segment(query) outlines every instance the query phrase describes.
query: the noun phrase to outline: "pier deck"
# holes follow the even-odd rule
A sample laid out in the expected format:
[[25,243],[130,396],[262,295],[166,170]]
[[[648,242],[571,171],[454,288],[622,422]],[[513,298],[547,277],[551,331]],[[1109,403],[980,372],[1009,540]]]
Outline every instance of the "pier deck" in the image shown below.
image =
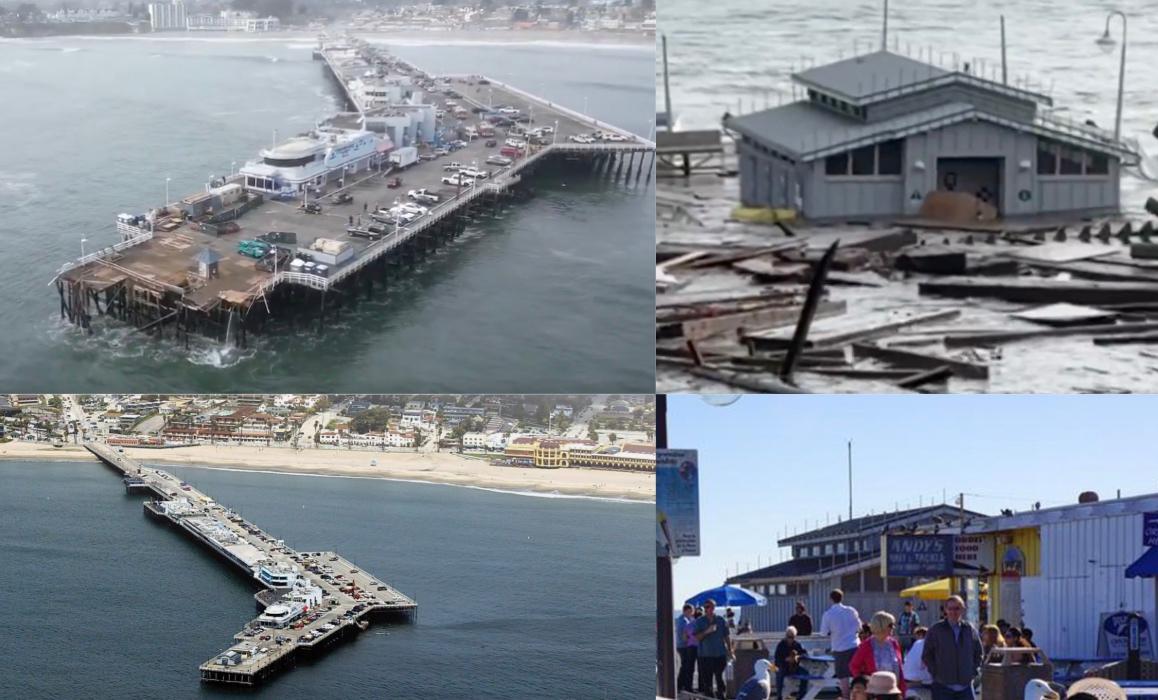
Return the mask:
[[[528,127],[553,126],[553,142],[532,145],[508,167],[485,164],[487,157],[498,154],[509,134],[500,126],[493,137],[473,139],[466,148],[398,170],[384,169],[351,175],[349,180],[328,182],[320,198],[310,197],[323,206],[321,214],[308,214],[297,208],[301,201],[254,201],[235,221],[241,231],[219,235],[203,231],[197,222],[172,218],[158,220],[152,230],[117,223],[123,241],[60,267],[55,281],[60,297],[61,316],[91,331],[92,310],[162,333],[166,325],[176,325],[178,332],[226,336],[227,319],[234,313],[249,321],[251,307],[271,316],[271,296],[289,286],[303,287],[323,294],[331,290],[358,292],[357,287],[374,286],[365,269],[374,264],[377,280],[385,280],[387,263],[396,266],[391,275],[413,266],[441,243],[460,234],[470,219],[498,206],[543,163],[563,158],[589,162],[592,169],[617,179],[626,165],[626,180],[641,178],[646,160],[649,179],[654,165],[655,143],[618,128],[484,76],[444,76],[458,97],[431,92],[428,100],[441,110],[451,98],[466,108],[511,105],[534,119]],[[298,243],[287,248],[307,247],[317,237],[344,241],[354,250],[353,258],[331,268],[326,276],[280,269],[275,272],[258,269],[257,261],[237,252],[237,241],[256,238],[271,231],[293,232]],[[419,187],[439,194],[440,202],[410,224],[393,227],[376,242],[346,233],[351,219],[365,227],[375,206],[389,207]],[[347,84],[381,54],[365,47],[357,57],[334,60],[323,51],[324,64],[354,111],[332,116],[330,124],[355,129],[364,110]],[[490,177],[478,180],[473,187],[453,187],[440,183],[450,161],[490,171]],[[194,256],[208,247],[220,256],[216,277],[200,278]],[[422,81],[432,77],[406,63],[391,58],[391,71]],[[569,137],[597,132],[612,134],[623,140],[573,143]],[[330,198],[341,191],[350,194],[354,201],[336,206]],[[397,176],[403,183],[397,189],[386,186]],[[234,339],[240,345],[245,345],[245,330]],[[477,123],[479,115],[472,113],[466,124]],[[288,295],[298,302],[303,296],[290,291]],[[421,145],[419,153],[431,153],[429,146]],[[237,175],[224,180],[239,183]]]
[[[278,601],[290,588],[270,588],[257,577],[261,565],[297,570],[297,575],[323,591],[322,603],[308,611],[320,615],[311,621],[301,620],[302,627],[263,627],[255,620],[234,636],[237,643],[199,666],[202,681],[254,686],[294,663],[299,653],[312,653],[357,632],[372,619],[412,620],[418,605],[411,599],[334,552],[297,552],[221,505],[202,492],[165,471],[144,466],[108,445],[89,443],[85,447],[107,465],[122,474],[129,492],[152,491],[160,500],[145,503],[146,514],[181,529],[241,570],[243,574],[266,588],[254,595],[261,608]],[[238,653],[227,658],[230,650]]]

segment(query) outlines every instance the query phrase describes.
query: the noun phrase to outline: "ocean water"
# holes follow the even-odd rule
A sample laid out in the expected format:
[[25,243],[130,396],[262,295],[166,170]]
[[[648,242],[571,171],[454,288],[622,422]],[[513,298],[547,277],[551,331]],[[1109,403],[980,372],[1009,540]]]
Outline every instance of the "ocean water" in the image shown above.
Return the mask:
[[[377,625],[315,659],[285,672],[249,695],[282,698],[561,698],[588,699],[647,697],[654,683],[653,577],[647,552],[652,506],[565,498],[539,498],[447,486],[174,467],[170,470],[299,550],[333,549],[418,601],[416,625]],[[255,615],[254,586],[186,536],[144,517],[141,497],[127,495],[114,472],[96,463],[0,461],[0,574],[5,626],[0,642],[6,672],[0,675],[0,698],[174,698],[237,696],[237,691],[199,683],[198,665],[231,643],[233,634]]]
[[[0,385],[15,391],[99,391],[146,385],[152,390],[197,391],[237,390],[354,391],[371,386],[380,391],[653,391],[651,339],[654,190],[651,181],[628,184],[558,175],[536,185],[537,198],[469,228],[468,233],[320,335],[312,331],[253,336],[249,351],[228,355],[214,342],[202,338],[188,351],[171,341],[156,341],[120,325],[102,324],[90,338],[60,319],[52,277],[62,263],[94,249],[118,241],[113,219],[121,211],[142,211],[165,198],[165,177],[171,177],[170,197],[200,190],[207,179],[255,156],[274,136],[302,132],[339,107],[334,88],[312,56],[310,38],[246,39],[70,38],[0,41],[0,244],[0,351]],[[428,71],[484,72],[643,135],[650,133],[654,95],[652,47],[485,44],[411,42],[387,47]]]
[[[1158,154],[1158,143],[1150,133],[1158,122],[1158,92],[1154,91],[1153,65],[1158,56],[1158,16],[1149,0],[1123,0],[1111,3],[1070,0],[1020,0],[1014,3],[980,0],[965,5],[949,0],[894,0],[889,3],[889,48],[929,62],[951,61],[955,55],[990,77],[1000,76],[1001,54],[1000,15],[1005,15],[1008,80],[1052,95],[1059,115],[1082,122],[1090,118],[1103,128],[1113,130],[1116,106],[1122,25],[1116,17],[1110,25],[1111,36],[1118,42],[1108,53],[1095,43],[1105,30],[1107,12],[1116,9],[1126,13],[1129,22],[1122,136],[1137,138],[1148,154]],[[880,48],[883,0],[778,0],[772,3],[733,0],[705,3],[695,0],[665,0],[658,16],[660,31],[667,34],[670,82],[678,129],[718,127],[724,112],[745,113],[792,100],[790,73]],[[1131,176],[1123,179],[1123,206],[1138,213],[1147,196],[1156,194],[1153,184]],[[657,50],[656,84],[662,86],[662,65]],[[656,93],[657,110],[663,107],[662,87]]]

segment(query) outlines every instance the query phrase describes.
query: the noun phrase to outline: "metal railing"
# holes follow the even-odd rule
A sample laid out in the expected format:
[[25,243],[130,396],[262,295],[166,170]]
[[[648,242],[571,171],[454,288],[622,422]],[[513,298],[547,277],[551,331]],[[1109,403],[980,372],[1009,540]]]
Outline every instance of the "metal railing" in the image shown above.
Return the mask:
[[117,231],[135,230],[143,232],[138,235],[81,257],[72,262],[64,263],[57,272],[50,284],[55,281],[61,275],[71,270],[99,260],[111,257],[124,250],[151,240],[155,234],[151,231],[147,231],[118,222]]

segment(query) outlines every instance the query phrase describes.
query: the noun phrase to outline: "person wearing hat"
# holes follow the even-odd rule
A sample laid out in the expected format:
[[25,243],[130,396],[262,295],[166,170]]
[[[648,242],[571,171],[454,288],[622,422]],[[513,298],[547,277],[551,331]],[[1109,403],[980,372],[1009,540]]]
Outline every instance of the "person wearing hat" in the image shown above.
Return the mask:
[[771,663],[768,659],[760,659],[755,662],[754,669],[754,675],[748,679],[738,691],[735,700],[769,700],[771,689],[771,681],[769,675]]
[[932,700],[973,700],[972,683],[977,676],[980,663],[982,646],[977,630],[963,618],[965,606],[962,598],[955,595],[949,598],[945,604],[946,618],[932,625],[927,633],[921,658],[933,679],[932,690]]
[[715,601],[707,600],[704,604],[705,615],[696,621],[693,634],[698,644],[697,660],[699,685],[699,693],[724,699],[727,691],[724,675],[728,660],[733,654],[729,629],[725,621],[715,614]]
[[903,690],[898,685],[898,679],[892,672],[884,671],[874,672],[869,678],[865,689],[868,700],[903,700]]

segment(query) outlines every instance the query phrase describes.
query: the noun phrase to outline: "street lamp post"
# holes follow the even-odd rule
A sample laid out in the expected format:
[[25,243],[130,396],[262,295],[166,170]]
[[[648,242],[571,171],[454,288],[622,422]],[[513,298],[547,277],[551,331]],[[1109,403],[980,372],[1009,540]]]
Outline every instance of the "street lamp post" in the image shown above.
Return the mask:
[[1110,34],[1110,21],[1115,16],[1121,17],[1123,28],[1122,45],[1120,55],[1120,64],[1116,115],[1114,137],[1116,142],[1120,140],[1124,89],[1124,77],[1126,62],[1127,28],[1127,16],[1119,10],[1114,10],[1107,14],[1104,34],[1095,42],[1106,51],[1110,51],[1115,43]]
[[83,258],[85,255],[85,244],[87,240],[87,238],[82,237],[80,241],[81,245],[81,257]]
[[170,202],[169,195],[169,184],[171,180],[171,177],[165,177],[165,200],[164,205],[165,203],[166,208]]

